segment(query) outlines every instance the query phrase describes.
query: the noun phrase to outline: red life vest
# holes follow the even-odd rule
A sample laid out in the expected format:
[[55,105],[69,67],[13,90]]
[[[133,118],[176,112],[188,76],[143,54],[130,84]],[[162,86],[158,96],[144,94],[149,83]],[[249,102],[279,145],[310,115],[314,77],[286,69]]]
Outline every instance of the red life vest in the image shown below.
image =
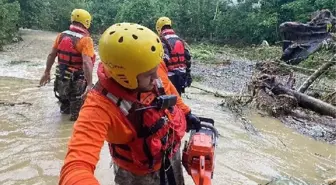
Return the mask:
[[153,105],[156,101],[157,97],[166,93],[165,92],[161,80],[157,80],[157,84],[153,91],[135,95],[135,94],[124,88],[110,78],[105,75],[103,67],[100,62],[98,69],[99,82],[95,85],[94,90],[102,94],[114,104],[120,108],[121,113],[125,116],[126,124],[134,131],[136,136],[131,142],[124,144],[117,144],[111,143],[109,144],[111,156],[116,164],[124,169],[134,173],[147,174],[151,172],[156,171],[160,168],[163,155],[170,154],[167,156],[171,157],[179,150],[181,142],[186,130],[186,120],[183,111],[175,105],[171,110],[167,110],[147,109],[143,111],[136,111],[136,109],[147,107]]
[[167,45],[169,52],[170,58],[168,62],[166,62],[167,67],[169,71],[171,71],[178,68],[185,68],[187,67],[186,63],[185,54],[185,45],[183,41],[178,37],[172,29],[166,29],[161,32],[161,40]]
[[[77,70],[82,68],[83,62],[82,58],[82,54],[76,50],[76,45],[80,39],[86,36],[89,36],[89,32],[87,30],[77,26],[71,25],[69,30],[65,31],[61,33],[57,49],[58,49],[57,55],[58,57],[58,63],[60,64],[64,64],[71,68],[73,68]],[[93,58],[95,59],[95,55]]]

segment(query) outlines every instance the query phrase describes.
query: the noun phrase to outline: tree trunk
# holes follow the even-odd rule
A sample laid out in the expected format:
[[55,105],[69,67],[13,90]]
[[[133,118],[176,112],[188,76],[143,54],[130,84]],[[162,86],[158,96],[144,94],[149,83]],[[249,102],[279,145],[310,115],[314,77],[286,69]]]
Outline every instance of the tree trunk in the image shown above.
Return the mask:
[[290,65],[286,64],[281,61],[271,61],[271,63],[274,63],[283,68],[290,69],[291,69],[295,71],[301,72],[307,74],[311,74],[315,72],[313,69],[310,69],[297,66]]
[[312,110],[321,114],[331,116],[335,118],[336,116],[336,107],[332,105],[315,98],[312,97],[302,93],[289,89],[282,85],[280,85],[274,86],[273,84],[271,91],[276,95],[283,94],[287,94],[292,95],[297,99],[299,106],[303,107],[304,108]]
[[336,54],[331,60],[323,65],[312,74],[301,86],[298,90],[298,92],[304,93],[315,80],[327,70],[332,66],[336,64],[335,58],[336,60]]
[[224,94],[217,91],[214,91],[210,89],[200,87],[193,85],[190,86],[193,88],[198,89],[210,94],[212,94],[217,97],[226,98],[234,98],[249,97],[253,97],[250,95],[245,95],[241,93],[242,94]]

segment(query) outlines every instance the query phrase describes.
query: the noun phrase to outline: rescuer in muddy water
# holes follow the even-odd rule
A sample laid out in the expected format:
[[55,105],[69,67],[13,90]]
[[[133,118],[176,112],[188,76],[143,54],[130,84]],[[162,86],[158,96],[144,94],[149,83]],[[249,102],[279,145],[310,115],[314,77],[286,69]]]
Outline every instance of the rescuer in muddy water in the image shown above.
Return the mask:
[[58,64],[56,68],[56,78],[54,84],[54,89],[55,95],[59,100],[61,104],[60,108],[60,112],[64,114],[71,114],[70,120],[75,121],[76,120],[83,101],[82,98],[84,94],[87,90],[92,88],[92,70],[95,58],[93,43],[88,30],[91,24],[91,15],[86,10],[80,9],[74,9],[71,15],[71,24],[69,29],[59,34],[54,43],[52,50],[48,56],[45,71],[40,81],[40,85],[43,86],[50,81],[50,71],[55,61],[55,58],[58,57]]
[[169,185],[183,185],[184,181],[182,171],[181,156],[179,151],[182,139],[186,131],[192,129],[199,130],[201,126],[199,118],[192,114],[189,107],[185,105],[167,75],[167,70],[162,60],[163,52],[162,44],[158,36],[148,28],[137,24],[120,23],[112,26],[103,33],[99,42],[99,54],[102,61],[98,67],[98,81],[87,96],[74,127],[73,133],[68,145],[68,150],[60,177],[59,185],[99,184],[94,175],[94,170],[99,159],[100,152],[105,140],[109,143],[110,152],[113,160],[115,175],[115,184],[120,185],[166,185],[168,180]]
[[176,35],[175,31],[172,28],[172,21],[167,17],[160,17],[156,23],[156,29],[158,33],[163,44],[164,52],[164,59],[166,66],[168,69],[168,74],[169,78],[174,85],[177,90],[179,94],[184,93],[186,87],[190,87],[192,82],[191,73],[190,67],[191,69],[191,56],[188,50],[184,41],[180,37]]

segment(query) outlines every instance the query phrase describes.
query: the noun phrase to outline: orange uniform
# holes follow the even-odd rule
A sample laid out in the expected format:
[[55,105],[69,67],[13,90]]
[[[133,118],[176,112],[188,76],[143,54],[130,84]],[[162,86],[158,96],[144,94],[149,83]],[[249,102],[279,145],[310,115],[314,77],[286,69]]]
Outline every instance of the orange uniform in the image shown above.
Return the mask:
[[[111,143],[120,144],[124,144],[130,142],[133,136],[133,132],[125,122],[125,117],[120,112],[118,107],[102,95],[95,92],[90,92],[87,97],[79,116],[75,124],[73,133],[68,145],[68,152],[66,156],[64,165],[61,171],[61,173],[59,185],[73,185],[86,184],[95,185],[100,183],[95,179],[94,174],[95,167],[99,159],[100,152],[105,140]],[[184,104],[181,98],[178,94],[175,88],[169,80],[167,74],[167,69],[163,63],[161,63],[158,72],[158,76],[161,78],[166,94],[173,94],[178,96],[177,106],[186,114],[190,112],[190,108]]]

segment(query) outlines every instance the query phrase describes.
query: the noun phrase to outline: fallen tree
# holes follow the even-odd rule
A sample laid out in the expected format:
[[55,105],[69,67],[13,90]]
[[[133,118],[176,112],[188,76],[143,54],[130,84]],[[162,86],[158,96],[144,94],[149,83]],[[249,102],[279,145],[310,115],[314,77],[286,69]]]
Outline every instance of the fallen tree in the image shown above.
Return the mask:
[[[315,139],[327,141],[327,142],[336,144],[336,107],[319,99],[297,91],[295,87],[296,80],[295,80],[293,71],[284,70],[274,62],[261,62],[257,64],[257,70],[253,76],[250,84],[249,85],[249,89],[253,97],[253,100],[251,106],[263,111],[281,120],[285,124],[297,130],[303,134],[309,135]],[[334,94],[330,94],[329,99],[334,98]]]
[[233,94],[225,94],[218,91],[214,91],[210,89],[204,87],[200,87],[195,85],[191,85],[191,87],[205,92],[208,93],[212,94],[216,97],[227,98],[237,98],[248,97],[252,97],[251,95],[247,95],[239,94],[241,95]]
[[310,69],[297,66],[293,65],[289,65],[280,61],[276,60],[276,61],[273,62],[274,61],[269,61],[274,63],[277,64],[279,66],[284,68],[287,69],[299,72],[306,74],[311,74],[315,72],[313,69]]
[[295,97],[299,106],[303,108],[309,109],[323,115],[327,115],[329,116],[336,117],[336,107],[321,100],[312,97],[302,93],[289,89],[284,86],[280,84],[268,84],[268,88],[275,94],[273,95],[279,95],[286,94]]
[[323,65],[318,69],[303,83],[298,90],[298,92],[304,93],[315,80],[324,73],[331,67],[336,64],[336,53],[333,58],[331,58],[328,62]]
[[[281,96],[281,98],[287,97],[286,98],[291,100],[291,106],[294,107],[299,106],[303,108],[312,110],[322,115],[326,115],[336,117],[336,107],[323,101],[294,90],[293,85],[294,87],[295,80],[292,73],[288,72],[289,77],[285,86],[275,77],[279,72],[279,68],[273,64],[269,63],[263,63],[259,64],[259,68],[260,72],[252,81],[252,85],[254,89],[253,96],[257,95],[264,99],[266,98],[265,96],[271,96],[272,99],[276,99],[275,95],[276,96]],[[319,74],[327,67],[324,66],[330,66],[330,64],[325,65],[321,67],[322,68],[312,75],[315,78]],[[275,100],[268,100],[270,101],[280,103]],[[311,82],[312,77],[307,80],[311,83]],[[306,87],[307,85],[303,86]]]

